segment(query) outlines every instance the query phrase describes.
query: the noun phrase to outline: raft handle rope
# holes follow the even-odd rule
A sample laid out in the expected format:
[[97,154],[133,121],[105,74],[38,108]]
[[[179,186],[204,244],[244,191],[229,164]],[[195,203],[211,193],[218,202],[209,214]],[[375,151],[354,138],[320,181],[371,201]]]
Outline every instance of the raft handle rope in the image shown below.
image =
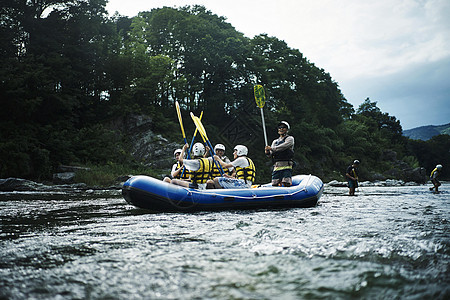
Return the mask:
[[[236,199],[249,200],[257,198],[260,199],[264,199],[278,197],[282,196],[284,197],[288,196],[292,196],[301,192],[307,192],[307,191],[306,187],[302,189],[291,193],[276,195],[258,196],[254,194],[251,195],[253,196],[241,196],[222,194],[210,194],[211,197],[217,197],[219,196],[224,198],[228,197],[229,199],[230,197]],[[187,190],[188,190],[188,188],[184,188]]]
[[[261,199],[278,197],[283,196],[283,197],[296,195],[297,194],[301,192],[308,192],[307,187],[306,187],[309,183],[310,179],[312,178],[312,174],[309,174],[308,178],[306,182],[305,187],[299,190],[292,193],[283,194],[277,195],[258,196],[254,194],[250,197],[246,197],[240,196],[230,195],[220,194],[220,196],[225,197],[232,197],[240,199],[248,200],[249,199],[253,199],[257,197]],[[219,196],[218,194],[214,194],[214,196]]]
[[305,185],[305,188],[303,188],[307,191],[306,185],[307,187],[312,176],[312,174],[309,174],[308,180],[307,181]]
[[[231,198],[245,200],[249,200],[257,198],[262,199],[272,198],[279,197],[293,196],[301,192],[307,192],[307,188],[306,187],[309,183],[310,179],[312,178],[312,174],[309,174],[308,178],[306,182],[305,187],[299,190],[292,193],[283,194],[277,195],[257,196],[256,194],[252,194],[252,196],[245,196],[247,197],[225,194],[210,194],[211,197],[216,197],[220,196],[224,198]],[[180,208],[190,208],[196,205],[191,197],[191,201],[192,201],[193,205],[188,207],[180,207],[179,204],[184,200],[179,200],[176,205],[173,203],[176,206]],[[189,188],[183,187],[182,188],[186,190],[187,194],[190,196],[194,194]]]

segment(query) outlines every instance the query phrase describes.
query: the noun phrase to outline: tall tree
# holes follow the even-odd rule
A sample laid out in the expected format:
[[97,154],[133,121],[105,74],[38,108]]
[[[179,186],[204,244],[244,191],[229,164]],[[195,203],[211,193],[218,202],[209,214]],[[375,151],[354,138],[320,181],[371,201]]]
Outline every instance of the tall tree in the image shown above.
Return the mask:
[[2,107],[1,140],[12,142],[0,144],[1,151],[8,151],[18,156],[16,160],[11,161],[2,155],[2,174],[22,174],[22,176],[47,176],[50,170],[50,163],[58,164],[73,158],[71,142],[75,133],[75,129],[90,125],[89,123],[98,118],[98,105],[101,99],[101,91],[105,89],[102,85],[104,77],[104,59],[108,50],[105,39],[114,34],[106,17],[105,0],[84,1],[80,0],[40,1],[7,1],[1,12],[2,31],[8,33],[9,40],[2,41],[2,52],[8,55],[0,57],[3,67],[0,76]]
[[201,109],[207,111],[208,116],[215,119],[225,112],[228,101],[233,101],[231,96],[242,77],[242,65],[244,61],[244,55],[246,39],[222,18],[218,17],[201,6],[187,7],[179,9],[163,8],[141,13],[133,20],[130,47],[135,50],[142,49],[150,56],[165,55],[173,59],[177,68],[174,73],[175,79],[186,77],[185,94],[187,99],[179,99],[181,103],[191,110]]

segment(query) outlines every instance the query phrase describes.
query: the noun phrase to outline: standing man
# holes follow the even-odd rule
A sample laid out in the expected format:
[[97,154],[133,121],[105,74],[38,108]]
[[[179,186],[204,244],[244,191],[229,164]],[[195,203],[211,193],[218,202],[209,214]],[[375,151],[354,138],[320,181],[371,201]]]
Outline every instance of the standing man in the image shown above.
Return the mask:
[[288,122],[284,121],[280,121],[278,125],[278,130],[279,138],[273,141],[271,146],[266,146],[265,151],[266,155],[272,158],[273,163],[272,182],[272,186],[282,186],[287,187],[291,186],[292,182],[292,174],[294,150],[294,137],[288,135],[288,131],[290,130],[290,126]]
[[359,160],[354,160],[353,164],[349,166],[348,167],[345,175],[347,179],[348,183],[349,193],[350,196],[354,196],[355,194],[355,190],[358,186],[358,180],[357,169],[360,163]]
[[437,179],[441,172],[443,166],[440,164],[439,163],[431,173],[430,178],[430,179],[433,185],[434,186],[430,188],[430,192],[431,191],[435,190],[434,193],[439,193],[438,188],[441,184],[438,179]]

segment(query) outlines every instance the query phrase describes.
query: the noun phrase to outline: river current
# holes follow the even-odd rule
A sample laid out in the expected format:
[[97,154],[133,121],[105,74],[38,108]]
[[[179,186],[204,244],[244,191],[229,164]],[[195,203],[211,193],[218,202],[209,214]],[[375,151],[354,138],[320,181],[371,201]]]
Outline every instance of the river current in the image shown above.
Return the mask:
[[127,204],[118,191],[88,191],[64,193],[0,193],[0,299],[450,299],[450,183],[441,185],[441,194],[432,194],[426,186],[366,187],[360,189],[355,197],[347,197],[347,188],[326,187],[317,207],[280,210],[234,211],[191,213],[150,213]]

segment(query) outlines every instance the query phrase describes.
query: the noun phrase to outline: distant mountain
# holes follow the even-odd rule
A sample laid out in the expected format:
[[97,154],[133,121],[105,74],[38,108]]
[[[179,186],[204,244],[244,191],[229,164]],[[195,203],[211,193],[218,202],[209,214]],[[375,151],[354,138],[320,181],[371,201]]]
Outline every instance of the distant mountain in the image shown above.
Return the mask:
[[403,131],[403,135],[409,137],[410,139],[421,140],[428,140],[432,138],[433,136],[441,134],[445,134],[450,135],[450,123],[448,123],[449,124],[435,126],[431,125],[427,126],[423,126]]

